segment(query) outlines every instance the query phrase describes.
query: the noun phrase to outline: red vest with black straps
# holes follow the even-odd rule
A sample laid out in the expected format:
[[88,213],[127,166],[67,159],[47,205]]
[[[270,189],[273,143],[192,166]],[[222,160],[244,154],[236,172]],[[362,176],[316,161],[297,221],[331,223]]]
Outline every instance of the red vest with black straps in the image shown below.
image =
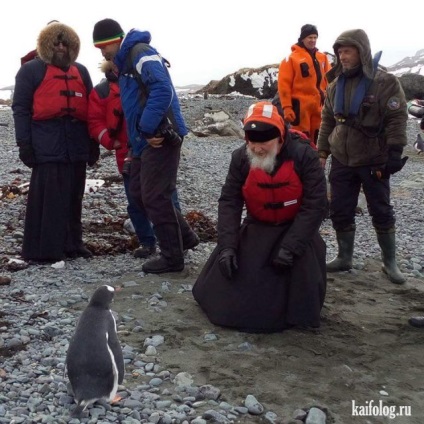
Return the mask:
[[[108,82],[109,86],[109,92],[107,96],[106,117],[106,121],[108,129],[115,138],[120,139],[126,139],[126,129],[124,125],[124,117],[120,97],[120,93],[119,86],[117,82]],[[124,130],[123,137],[119,137],[122,130]]]
[[293,161],[286,161],[281,165],[276,174],[272,176],[261,169],[257,168],[251,168],[242,190],[248,213],[258,220],[270,223],[277,224],[294,219],[300,207],[303,193],[303,186],[301,181],[295,170]]
[[46,73],[42,81],[34,93],[33,110],[33,120],[46,120],[69,115],[83,121],[87,120],[88,103],[87,90],[84,83],[77,66],[71,65],[68,71],[64,71],[56,66],[51,65],[47,65]]

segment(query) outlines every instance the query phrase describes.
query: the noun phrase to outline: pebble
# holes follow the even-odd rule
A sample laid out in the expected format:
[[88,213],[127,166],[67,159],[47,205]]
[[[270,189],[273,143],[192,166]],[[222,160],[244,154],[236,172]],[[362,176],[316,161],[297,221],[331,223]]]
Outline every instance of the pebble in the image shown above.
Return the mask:
[[[88,294],[96,284],[111,284],[127,270],[129,260],[133,260],[129,252],[110,256],[98,256],[90,260],[82,259],[55,263],[54,267],[38,265],[29,267],[20,258],[26,195],[17,196],[11,201],[2,197],[2,190],[18,178],[23,182],[29,182],[30,170],[20,163],[14,135],[12,114],[10,110],[1,110],[1,121],[10,123],[8,127],[0,127],[0,257],[0,282],[2,293],[0,300],[1,320],[0,348],[14,348],[13,354],[3,357],[0,366],[0,424],[26,423],[78,424],[81,420],[69,418],[70,409],[74,407],[74,400],[68,389],[68,381],[64,374],[64,364],[69,340],[73,333],[77,316],[68,306],[88,301]],[[143,352],[134,346],[123,346],[126,367],[139,374],[142,383],[130,390],[120,386],[119,393],[123,399],[116,405],[97,404],[88,408],[84,422],[105,424],[110,423],[135,424],[140,422],[205,424],[209,421],[228,423],[245,417],[261,415],[260,419],[272,423],[281,421],[283,417],[279,417],[260,403],[253,394],[248,394],[243,405],[233,404],[219,388],[211,385],[195,386],[193,376],[183,370],[176,375],[161,367],[160,354],[156,348],[167,342],[161,334],[156,334],[144,340]],[[210,199],[218,199],[233,150],[244,142],[235,138],[213,138],[202,139],[189,135],[184,141],[178,179],[180,200],[183,210],[199,210],[216,223],[217,213],[216,202]],[[423,277],[424,257],[422,241],[424,237],[423,220],[411,215],[411,211],[420,211],[424,202],[424,189],[420,186],[412,186],[412,196],[393,197],[398,229],[397,240],[399,266],[406,276]],[[120,181],[85,195],[83,205],[83,222],[127,216],[125,195]],[[185,116],[189,126],[202,117],[205,107],[231,109],[234,119],[241,119],[253,99],[241,97],[235,100],[223,100],[210,96],[208,100],[183,98],[182,103]],[[380,253],[374,232],[369,230],[371,222],[365,207],[364,215],[357,217],[357,233],[361,235],[355,241],[355,268],[360,271],[368,258],[379,258]],[[421,162],[408,161],[404,169],[391,178],[392,191],[401,190],[406,181],[418,181],[424,175]],[[88,168],[87,178],[94,180],[116,175],[116,164],[113,155],[105,155],[99,168]],[[196,267],[204,263],[215,247],[215,242],[204,242],[197,249],[186,252],[188,266]],[[165,280],[158,292],[145,299],[136,293],[132,299],[147,302],[159,312],[168,306],[161,295],[175,289]],[[325,424],[326,414],[318,408],[311,408],[308,413],[300,409],[293,412],[293,418],[309,424]],[[117,321],[121,331],[143,332],[144,323],[133,319],[130,310]],[[337,251],[335,237],[330,221],[325,220],[322,227],[326,234],[328,258],[333,257]],[[411,146],[418,131],[417,121],[409,120],[408,125],[408,137]],[[189,293],[193,287],[183,281],[177,289],[180,293]],[[204,342],[216,342],[219,338],[211,332],[203,335]],[[139,265],[134,271],[138,278],[144,278],[143,284],[150,284]],[[254,348],[249,342],[238,344],[241,354]],[[133,287],[138,285],[133,279],[123,283],[124,287]],[[130,231],[127,221],[123,235],[127,238]],[[381,390],[380,396],[388,396],[387,391]],[[25,293],[22,301],[18,300],[21,293]],[[132,374],[128,373],[125,378],[132,379]],[[113,198],[113,207],[108,203]],[[49,314],[43,317],[43,311]]]

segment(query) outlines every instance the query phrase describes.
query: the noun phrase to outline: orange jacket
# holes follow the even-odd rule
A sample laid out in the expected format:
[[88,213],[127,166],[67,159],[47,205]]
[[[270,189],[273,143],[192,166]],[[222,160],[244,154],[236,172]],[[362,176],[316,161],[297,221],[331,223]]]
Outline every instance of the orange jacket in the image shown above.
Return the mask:
[[[302,101],[315,102],[319,108],[323,103],[323,97],[327,86],[327,82],[325,75],[331,68],[327,56],[323,53],[316,51],[315,55],[317,63],[321,71],[321,80],[318,87],[317,73],[315,69],[313,60],[311,55],[305,48],[296,44],[291,47],[292,53],[282,61],[279,68],[278,85],[278,89],[282,108],[288,107],[292,107],[292,98],[298,99],[301,103]],[[322,95],[320,94],[321,89]]]

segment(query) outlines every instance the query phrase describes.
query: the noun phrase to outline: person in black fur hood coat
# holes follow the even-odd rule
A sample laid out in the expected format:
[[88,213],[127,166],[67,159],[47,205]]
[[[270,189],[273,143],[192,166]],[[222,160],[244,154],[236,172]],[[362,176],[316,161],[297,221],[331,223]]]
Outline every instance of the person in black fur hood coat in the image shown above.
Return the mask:
[[88,70],[82,65],[76,62],[80,48],[80,40],[76,32],[70,27],[62,23],[55,22],[48,25],[40,32],[37,42],[37,57],[24,64],[17,73],[14,96],[12,107],[15,126],[15,134],[21,161],[32,170],[25,222],[22,256],[25,260],[39,262],[52,262],[76,256],[90,257],[92,253],[83,245],[81,218],[87,163],[94,164],[98,157],[99,145],[90,139],[87,125],[88,97],[93,85]]

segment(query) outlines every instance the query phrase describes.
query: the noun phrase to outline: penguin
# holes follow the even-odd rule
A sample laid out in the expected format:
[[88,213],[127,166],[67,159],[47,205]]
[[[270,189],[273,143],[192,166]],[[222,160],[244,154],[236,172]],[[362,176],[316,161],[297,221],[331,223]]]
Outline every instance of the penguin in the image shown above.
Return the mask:
[[117,335],[115,319],[110,308],[114,297],[115,289],[108,285],[103,285],[96,290],[92,296],[88,305],[79,318],[74,334],[70,341],[66,357],[66,365],[68,376],[77,405],[72,413],[72,417],[80,417],[88,405],[102,399],[112,402],[117,392],[118,384],[122,383],[124,375],[124,363],[122,351]]

